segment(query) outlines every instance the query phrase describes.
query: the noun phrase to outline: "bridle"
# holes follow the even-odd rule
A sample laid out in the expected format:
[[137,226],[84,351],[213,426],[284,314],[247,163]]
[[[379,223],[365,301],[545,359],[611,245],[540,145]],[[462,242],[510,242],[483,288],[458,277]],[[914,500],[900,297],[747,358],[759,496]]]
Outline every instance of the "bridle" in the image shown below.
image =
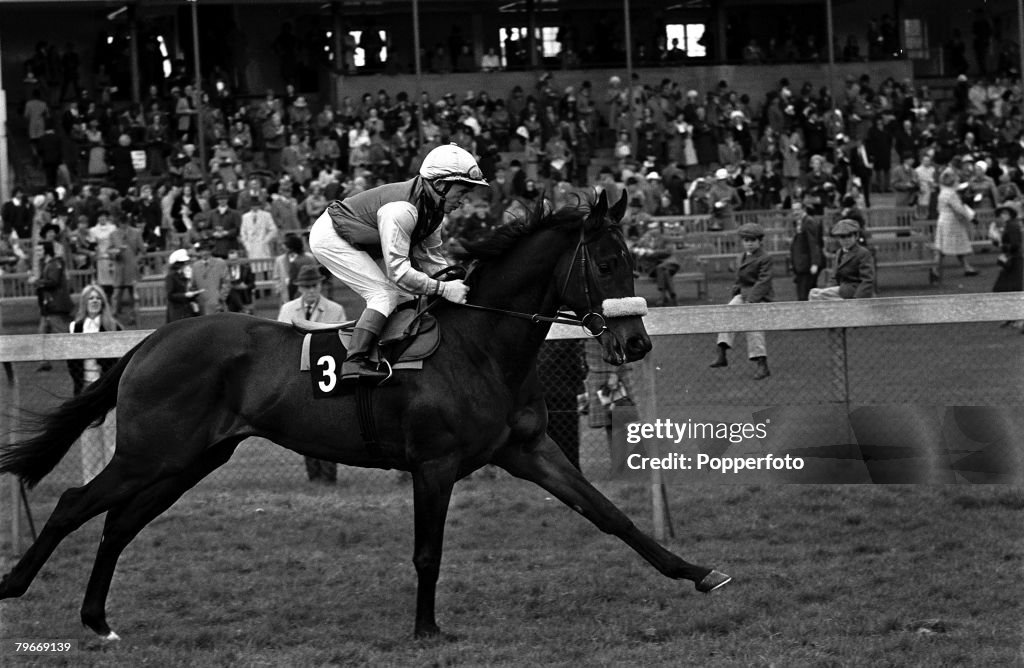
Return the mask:
[[571,280],[577,266],[579,267],[579,277],[587,303],[587,313],[581,318],[574,318],[573,314],[560,311],[554,316],[546,316],[466,303],[456,304],[461,307],[500,314],[515,318],[528,320],[536,324],[545,323],[579,326],[591,337],[598,338],[608,330],[604,316],[594,308],[594,302],[591,290],[591,281],[596,281],[594,274],[584,227],[581,225],[579,238],[563,284],[558,294],[559,303],[563,303]]

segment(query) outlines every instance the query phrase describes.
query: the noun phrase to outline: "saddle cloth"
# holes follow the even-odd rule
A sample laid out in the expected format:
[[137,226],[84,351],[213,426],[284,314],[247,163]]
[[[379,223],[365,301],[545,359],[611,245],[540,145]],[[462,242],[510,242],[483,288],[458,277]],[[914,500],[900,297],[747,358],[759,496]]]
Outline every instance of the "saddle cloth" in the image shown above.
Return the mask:
[[[415,309],[402,309],[394,313],[388,320],[371,357],[373,361],[381,362],[381,355],[390,362],[392,369],[421,369],[424,360],[435,352],[440,342],[440,328],[435,318],[429,312],[417,316]],[[339,365],[344,360],[355,321],[335,324],[319,323],[299,319],[292,322],[295,329],[304,334],[300,358],[300,371],[310,371],[312,356],[318,359],[325,354],[334,357]]]

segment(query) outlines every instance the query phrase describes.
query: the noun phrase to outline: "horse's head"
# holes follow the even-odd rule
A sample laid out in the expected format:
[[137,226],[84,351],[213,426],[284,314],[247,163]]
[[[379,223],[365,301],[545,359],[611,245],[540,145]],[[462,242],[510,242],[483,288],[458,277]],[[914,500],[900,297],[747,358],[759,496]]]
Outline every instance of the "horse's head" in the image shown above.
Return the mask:
[[627,247],[619,223],[626,209],[626,195],[610,208],[606,194],[602,192],[582,223],[578,242],[559,264],[556,273],[562,305],[576,314],[590,334],[600,340],[605,361],[616,365],[641,359],[651,350],[652,344],[641,319],[647,312],[646,300],[635,296],[632,257]]

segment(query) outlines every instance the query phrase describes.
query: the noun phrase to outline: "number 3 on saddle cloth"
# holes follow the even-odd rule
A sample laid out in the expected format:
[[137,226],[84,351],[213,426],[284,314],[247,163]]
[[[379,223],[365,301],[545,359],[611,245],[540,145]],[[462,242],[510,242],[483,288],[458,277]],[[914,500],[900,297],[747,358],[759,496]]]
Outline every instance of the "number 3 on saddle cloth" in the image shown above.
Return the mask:
[[[304,334],[300,360],[300,372],[310,371],[314,398],[323,398],[352,393],[354,386],[345,386],[340,383],[340,370],[346,355],[346,345],[350,338],[355,321],[336,324],[326,324],[301,321],[292,323],[296,330]],[[421,369],[424,360],[435,352],[440,342],[440,327],[433,315],[400,305],[398,310],[390,317],[380,337],[378,346],[371,356],[371,361],[389,364],[392,370],[405,369]]]

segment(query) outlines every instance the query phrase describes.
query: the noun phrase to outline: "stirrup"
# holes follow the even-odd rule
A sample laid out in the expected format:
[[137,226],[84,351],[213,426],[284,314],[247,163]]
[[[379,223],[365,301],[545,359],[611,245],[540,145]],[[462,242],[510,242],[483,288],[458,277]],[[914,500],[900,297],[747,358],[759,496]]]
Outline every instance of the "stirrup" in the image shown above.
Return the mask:
[[[381,380],[376,384],[379,386],[383,385],[388,382],[392,378],[393,374],[393,368],[389,361],[385,357],[380,360],[382,364],[386,365],[387,369],[387,375]],[[378,372],[379,370],[379,365],[378,366]]]
[[367,357],[360,360],[348,360],[343,363],[340,377],[341,383],[352,384],[359,382],[371,382],[381,383],[391,378],[392,372],[390,364],[388,363],[388,371],[386,374],[374,366]]

